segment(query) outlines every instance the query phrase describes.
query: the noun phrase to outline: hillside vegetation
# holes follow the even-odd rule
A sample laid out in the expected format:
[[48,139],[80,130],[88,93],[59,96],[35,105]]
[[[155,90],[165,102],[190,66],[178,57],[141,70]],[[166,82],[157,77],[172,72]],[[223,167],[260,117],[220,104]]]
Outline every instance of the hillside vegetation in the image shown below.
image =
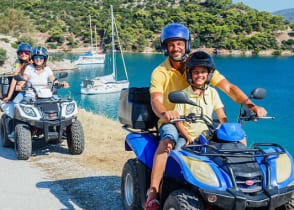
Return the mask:
[[274,15],[280,15],[284,17],[284,18],[292,23],[294,23],[294,8],[290,8],[292,9],[286,9],[277,11],[272,13]]
[[48,1],[34,0],[29,1],[15,0],[2,0],[0,11],[0,33],[9,34],[18,36],[25,32],[34,30],[47,34],[46,43],[47,47],[52,48],[73,48],[86,46],[90,41],[89,23],[88,15],[91,14],[93,26],[96,25],[97,31],[104,49],[105,50],[109,49],[111,41],[111,30],[110,3],[114,8],[114,13],[122,44],[122,49],[128,51],[141,52],[147,47],[151,47],[155,50],[160,51],[160,33],[162,28],[168,23],[177,22],[185,24],[191,32],[192,42],[192,47],[197,48],[204,47],[208,48],[244,50],[253,50],[258,53],[261,50],[273,49],[277,50],[293,49],[293,40],[291,39],[278,42],[276,38],[279,31],[294,30],[294,24],[291,24],[281,16],[276,16],[264,11],[260,12],[247,6],[242,3],[233,4],[231,0],[174,0],[170,1],[158,0],[95,0],[87,1],[65,0],[52,0]]

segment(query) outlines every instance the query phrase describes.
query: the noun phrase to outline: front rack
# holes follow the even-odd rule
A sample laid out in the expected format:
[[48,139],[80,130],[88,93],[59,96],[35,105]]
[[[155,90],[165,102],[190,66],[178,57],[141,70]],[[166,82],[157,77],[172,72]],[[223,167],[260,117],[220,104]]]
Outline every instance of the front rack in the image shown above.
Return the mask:
[[[211,145],[196,144],[192,145],[187,145],[181,148],[184,150],[200,156],[207,156],[228,157],[263,157],[274,156],[286,153],[286,152],[283,147],[277,144],[271,143],[258,143],[253,145],[254,149],[225,149],[227,150],[221,149],[217,149]],[[269,146],[278,148],[281,151],[275,152],[265,153],[260,147],[262,146]],[[206,150],[207,148],[211,149],[214,153],[207,153]]]

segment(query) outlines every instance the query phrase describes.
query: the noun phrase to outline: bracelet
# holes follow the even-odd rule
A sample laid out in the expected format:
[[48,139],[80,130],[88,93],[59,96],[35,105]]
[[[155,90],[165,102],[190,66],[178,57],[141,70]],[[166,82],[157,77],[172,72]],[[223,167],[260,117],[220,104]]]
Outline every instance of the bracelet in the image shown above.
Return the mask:
[[250,99],[248,98],[244,100],[241,104],[242,105],[243,105]]

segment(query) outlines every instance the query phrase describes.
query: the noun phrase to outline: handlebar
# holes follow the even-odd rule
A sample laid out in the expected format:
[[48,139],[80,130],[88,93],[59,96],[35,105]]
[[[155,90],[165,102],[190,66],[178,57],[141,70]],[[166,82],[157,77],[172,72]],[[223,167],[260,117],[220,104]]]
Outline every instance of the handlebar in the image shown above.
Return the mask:
[[248,121],[252,121],[256,119],[275,119],[275,117],[268,116],[266,117],[257,117],[256,113],[250,110],[246,109],[240,116],[239,119],[241,120]]
[[65,87],[64,86],[64,84],[60,83],[57,83],[53,84],[54,87],[58,89]]

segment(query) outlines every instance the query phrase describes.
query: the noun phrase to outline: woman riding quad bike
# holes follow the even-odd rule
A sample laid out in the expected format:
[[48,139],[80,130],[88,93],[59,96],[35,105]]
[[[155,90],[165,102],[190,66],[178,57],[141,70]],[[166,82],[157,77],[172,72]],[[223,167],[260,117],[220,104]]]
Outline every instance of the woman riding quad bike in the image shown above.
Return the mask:
[[[46,49],[41,47],[35,47],[32,54],[34,63],[26,68],[23,76],[19,75],[13,77],[21,84],[17,85],[17,90],[25,90],[24,100],[18,104],[15,104],[14,110],[14,115],[10,122],[9,126],[3,126],[7,124],[5,121],[1,121],[1,132],[2,142],[9,141],[14,142],[15,151],[18,159],[27,160],[31,156],[32,150],[32,141],[42,139],[49,143],[60,143],[65,139],[67,139],[68,147],[71,154],[81,154],[84,149],[84,137],[82,125],[77,118],[77,103],[71,99],[61,99],[52,94],[57,92],[57,89],[69,86],[67,82],[59,82],[52,73],[51,69],[46,66],[46,62],[48,59],[48,54]],[[58,78],[63,78],[67,76],[66,72],[60,73]],[[4,134],[14,131],[14,136],[8,136]],[[52,88],[49,88],[48,83],[48,79],[50,79],[52,83]]]

